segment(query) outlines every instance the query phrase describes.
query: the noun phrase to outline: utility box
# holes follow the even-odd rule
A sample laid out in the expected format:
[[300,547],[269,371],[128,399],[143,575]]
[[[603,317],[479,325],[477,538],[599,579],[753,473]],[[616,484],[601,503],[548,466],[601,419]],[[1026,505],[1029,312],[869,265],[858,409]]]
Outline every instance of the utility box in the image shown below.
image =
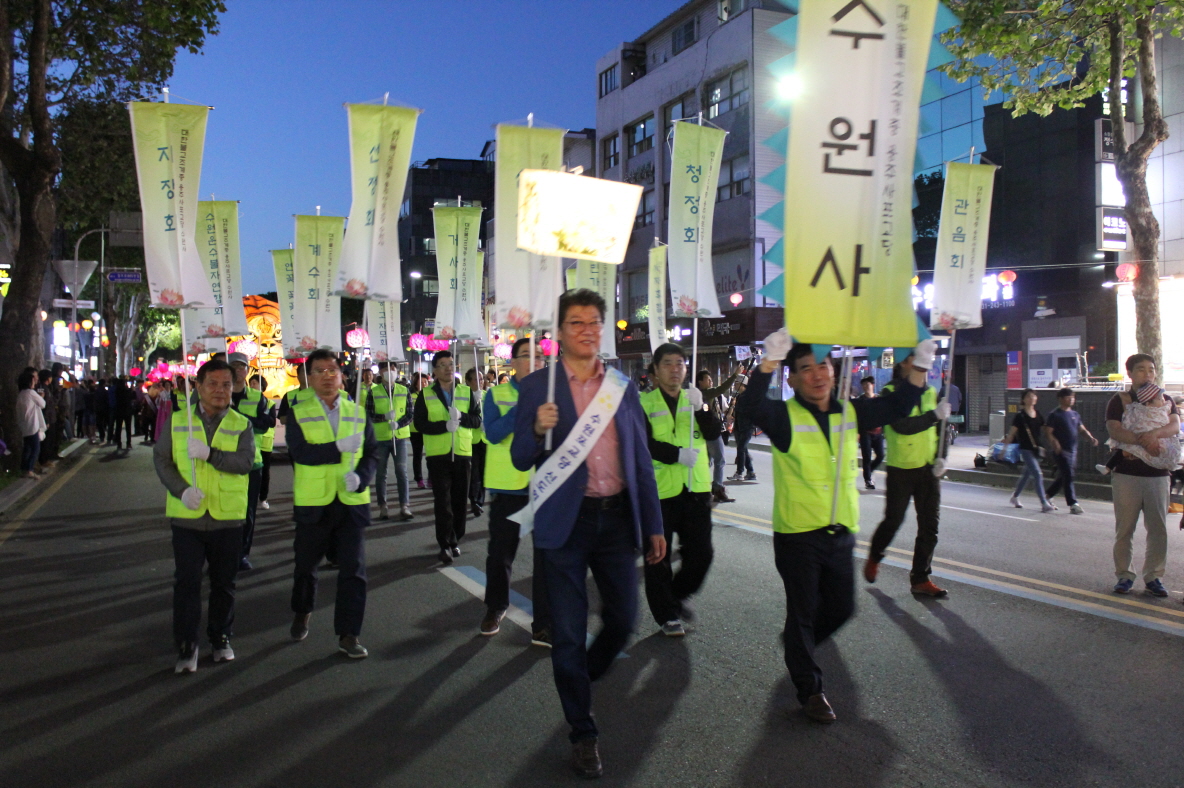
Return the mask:
[[1004,411],[994,411],[989,414],[989,439],[991,444],[1002,442],[1005,436],[1007,427],[1007,418]]

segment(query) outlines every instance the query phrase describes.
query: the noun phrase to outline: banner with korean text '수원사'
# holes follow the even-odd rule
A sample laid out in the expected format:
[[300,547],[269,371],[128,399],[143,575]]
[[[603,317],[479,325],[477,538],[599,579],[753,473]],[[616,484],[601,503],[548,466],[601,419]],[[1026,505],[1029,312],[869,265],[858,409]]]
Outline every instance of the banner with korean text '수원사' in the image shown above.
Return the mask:
[[287,358],[302,358],[317,348],[327,348],[340,352],[342,348],[340,312],[340,297],[330,294],[339,259],[344,228],[344,217],[302,215],[295,217],[295,242],[293,258],[294,284],[292,331],[284,328],[284,347]]
[[719,309],[712,258],[712,227],[724,142],[726,131],[685,121],[675,122],[671,164],[668,265],[671,297],[675,315],[689,317],[722,317]]
[[982,282],[986,272],[988,237],[996,165],[966,164],[952,162],[947,164],[935,257],[933,300],[929,327],[946,330],[981,327]]
[[439,286],[435,326],[433,336],[438,339],[475,339],[484,337],[484,328],[481,310],[481,295],[482,259],[478,247],[482,209],[478,207],[439,206],[433,207],[433,218]]
[[372,356],[375,362],[394,361],[405,361],[405,355],[401,332],[401,303],[397,301],[383,301],[367,300],[365,304],[365,322],[368,328]]
[[921,94],[938,0],[804,0],[800,5],[794,79],[802,91],[792,103],[792,125],[788,147],[784,234],[786,322],[797,341],[819,344],[908,347],[917,342],[917,322],[911,301],[913,164]]
[[202,333],[212,337],[240,336],[249,333],[242,299],[241,264],[239,241],[238,201],[198,201],[200,219],[196,235],[204,267],[208,276],[215,300],[219,306],[215,309],[201,309],[195,311]]
[[616,290],[617,266],[612,264],[585,260],[578,260],[576,268],[575,288],[585,288],[594,291],[606,301],[606,311],[601,337],[600,357],[606,359],[616,359],[616,311],[617,299]]
[[651,353],[666,341],[666,283],[667,245],[658,245],[649,250],[648,285],[648,328]]
[[398,219],[403,201],[419,110],[405,107],[350,103],[347,108],[349,130],[352,194],[349,222],[333,287],[335,295],[356,298],[402,301],[402,278],[398,234]]
[[517,244],[519,176],[524,169],[558,170],[562,167],[564,130],[499,124],[496,129],[495,202],[498,207],[494,219],[494,289],[496,298],[494,322],[497,326],[519,329],[537,324],[549,328],[560,292],[556,281],[556,269],[562,265],[559,260],[545,257],[520,249]]
[[201,221],[198,200],[203,150],[209,107],[195,105],[131,102],[129,108],[142,213],[144,253],[151,303],[157,307],[174,308],[186,305],[211,309],[217,306],[196,240],[196,232]]

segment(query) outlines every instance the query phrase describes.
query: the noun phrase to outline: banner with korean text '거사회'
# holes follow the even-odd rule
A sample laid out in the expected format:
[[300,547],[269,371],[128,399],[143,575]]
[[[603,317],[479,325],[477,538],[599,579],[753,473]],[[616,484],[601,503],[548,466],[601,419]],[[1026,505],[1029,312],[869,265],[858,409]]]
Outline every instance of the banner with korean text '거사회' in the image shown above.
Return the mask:
[[284,328],[284,346],[286,356],[290,358],[306,357],[310,352],[319,348],[327,348],[340,352],[342,348],[342,336],[340,316],[340,297],[330,294],[339,259],[344,228],[344,217],[302,215],[295,217],[295,244],[293,252],[294,286],[292,332]]
[[530,169],[558,170],[562,167],[564,130],[537,128],[500,123],[496,130],[495,201],[498,207],[494,219],[494,256],[495,326],[517,329],[534,326],[550,328],[562,284],[556,283],[556,269],[561,266],[560,262],[518,248],[518,185],[520,172]]
[[671,165],[669,238],[668,258],[671,298],[675,315],[687,317],[722,317],[719,309],[712,258],[712,228],[723,149],[726,131],[681,120],[675,123]]
[[433,218],[439,286],[435,326],[433,336],[438,339],[471,339],[483,337],[484,331],[480,302],[481,270],[482,265],[478,245],[482,209],[478,207],[439,206],[433,207]]
[[911,301],[913,164],[921,93],[938,0],[803,0],[799,8],[795,82],[802,87],[791,107],[792,118],[788,149],[784,234],[786,322],[797,341],[819,344],[908,347],[917,342],[917,322]]
[[666,341],[666,281],[667,245],[658,245],[649,250],[648,283],[648,328],[651,353]]
[[238,211],[238,201],[198,201],[200,219],[196,236],[202,259],[218,308],[195,310],[201,333],[213,337],[240,336],[249,333],[242,296]]
[[402,301],[402,278],[397,224],[403,201],[419,110],[405,107],[363,104],[348,104],[347,109],[349,127],[352,197],[348,228],[333,288],[335,295],[356,298]]
[[368,327],[372,357],[377,362],[405,360],[404,348],[401,333],[401,303],[397,301],[383,301],[367,300],[365,304],[365,322]]
[[616,359],[616,306],[617,302],[616,289],[617,266],[607,263],[579,260],[576,267],[576,288],[585,288],[594,291],[606,301],[606,311],[601,336],[600,356],[605,359]]
[[996,165],[951,162],[947,164],[936,249],[930,327],[947,330],[981,327],[982,282],[986,272],[988,237]]
[[143,219],[142,223],[145,260],[151,303],[158,307],[175,308],[185,305],[212,309],[217,306],[196,240],[196,230],[201,221],[198,203],[203,148],[209,109],[203,106],[141,102],[129,102],[129,108]]

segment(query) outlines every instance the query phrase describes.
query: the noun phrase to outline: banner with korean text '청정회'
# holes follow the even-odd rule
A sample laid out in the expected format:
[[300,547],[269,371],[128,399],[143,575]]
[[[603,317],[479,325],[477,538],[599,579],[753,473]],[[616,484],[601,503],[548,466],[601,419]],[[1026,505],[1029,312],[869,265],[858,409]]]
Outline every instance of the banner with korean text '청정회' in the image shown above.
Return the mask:
[[794,79],[802,90],[792,102],[785,195],[784,249],[786,322],[797,341],[818,344],[908,347],[917,342],[917,323],[911,299],[913,165],[921,94],[938,0],[803,0],[799,7]]
[[671,298],[675,315],[687,317],[720,317],[712,258],[712,225],[726,131],[685,121],[675,122],[671,166],[668,264]]
[[982,282],[986,272],[988,237],[996,165],[986,164],[964,164],[950,161],[946,167],[942,206],[936,247],[930,327],[946,330],[981,327]]

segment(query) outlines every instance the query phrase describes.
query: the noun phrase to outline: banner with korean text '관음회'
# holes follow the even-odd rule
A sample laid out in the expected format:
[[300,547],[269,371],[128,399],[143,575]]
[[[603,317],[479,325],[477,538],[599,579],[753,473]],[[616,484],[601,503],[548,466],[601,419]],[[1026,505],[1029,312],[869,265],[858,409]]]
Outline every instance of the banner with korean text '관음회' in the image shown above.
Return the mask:
[[799,10],[794,80],[802,89],[791,105],[792,120],[788,145],[784,233],[786,323],[798,341],[819,344],[908,347],[917,342],[917,322],[911,300],[913,164],[921,94],[938,0],[802,0]]
[[946,167],[942,206],[936,247],[930,327],[947,330],[981,327],[982,284],[986,271],[988,236],[996,165],[949,162]]

